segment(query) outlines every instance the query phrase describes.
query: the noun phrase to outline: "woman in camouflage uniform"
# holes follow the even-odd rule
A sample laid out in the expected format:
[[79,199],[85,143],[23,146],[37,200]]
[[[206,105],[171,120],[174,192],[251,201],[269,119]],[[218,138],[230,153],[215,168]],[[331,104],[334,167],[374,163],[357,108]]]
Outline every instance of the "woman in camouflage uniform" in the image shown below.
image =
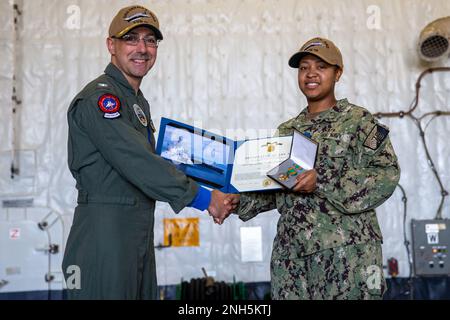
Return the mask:
[[378,122],[366,109],[349,103],[346,99],[336,101],[334,89],[343,72],[343,61],[339,49],[328,39],[314,38],[304,44],[299,51],[290,58],[289,65],[298,69],[298,81],[300,89],[307,99],[308,105],[298,116],[283,123],[278,127],[280,135],[291,135],[294,128],[309,136],[320,144],[315,168],[299,175],[294,190],[271,193],[249,193],[240,195],[240,205],[237,213],[244,222],[262,212],[278,208],[280,215],[273,247],[271,266],[271,293],[273,299],[381,299],[385,290],[385,282],[382,270],[382,255],[381,250],[382,236],[374,209],[389,198],[395,189],[400,176],[400,171],[395,153],[388,136],[389,130]]

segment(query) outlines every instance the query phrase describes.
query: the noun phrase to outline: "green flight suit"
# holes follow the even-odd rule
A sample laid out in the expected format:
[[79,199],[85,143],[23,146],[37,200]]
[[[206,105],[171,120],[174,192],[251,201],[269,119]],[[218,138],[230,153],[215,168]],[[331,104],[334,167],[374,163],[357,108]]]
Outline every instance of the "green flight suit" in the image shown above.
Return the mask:
[[[81,287],[68,290],[68,299],[157,299],[157,288],[153,233],[155,201],[169,202],[176,214],[193,201],[198,191],[198,184],[187,177],[168,162],[155,154],[155,143],[149,105],[140,90],[137,95],[120,70],[110,63],[104,74],[86,86],[73,100],[68,111],[69,136],[68,147],[68,165],[75,179],[78,192],[78,201],[63,260],[63,271],[67,282],[72,273],[68,272],[70,266],[79,266],[81,278]],[[99,106],[99,101],[106,95],[114,95],[120,102],[120,116],[116,118],[106,118],[107,114]],[[140,121],[135,111],[135,104],[145,113],[146,122],[142,114]]]
[[[400,172],[396,156],[388,136],[388,130],[379,124],[366,109],[353,105],[345,99],[337,102],[336,106],[311,118],[305,108],[297,117],[279,125],[279,135],[291,135],[294,128],[303,133],[309,133],[312,139],[319,143],[318,155],[315,167],[317,174],[317,190],[311,194],[299,194],[290,192],[258,193],[242,194],[238,211],[240,219],[247,221],[261,212],[278,209],[280,216],[277,227],[277,233],[273,246],[271,269],[272,299],[362,299],[381,298],[384,290],[381,248],[382,236],[374,209],[388,199],[394,191],[399,180]],[[370,279],[378,280],[375,286],[370,284]]]

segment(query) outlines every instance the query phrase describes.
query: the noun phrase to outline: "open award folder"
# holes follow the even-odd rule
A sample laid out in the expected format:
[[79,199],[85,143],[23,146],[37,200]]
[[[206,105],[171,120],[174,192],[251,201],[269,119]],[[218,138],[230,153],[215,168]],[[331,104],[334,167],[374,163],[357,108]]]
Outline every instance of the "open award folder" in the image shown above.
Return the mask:
[[199,128],[166,118],[162,118],[159,133],[156,151],[163,158],[170,161],[179,169],[205,187],[217,189],[227,193],[235,193],[281,189],[282,185],[267,176],[267,172],[284,161],[290,159],[293,137],[291,136],[235,141]]
[[313,169],[315,164],[318,148],[318,143],[312,140],[294,129],[292,144],[290,155],[290,157],[269,171],[267,175],[282,186],[288,189],[292,189],[296,184],[296,180],[297,176],[306,171]]

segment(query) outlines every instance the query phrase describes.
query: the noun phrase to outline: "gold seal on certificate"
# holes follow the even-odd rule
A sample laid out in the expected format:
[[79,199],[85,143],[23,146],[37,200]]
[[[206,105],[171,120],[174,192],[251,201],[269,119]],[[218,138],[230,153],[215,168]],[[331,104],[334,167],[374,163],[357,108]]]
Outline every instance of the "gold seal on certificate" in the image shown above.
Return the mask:
[[262,182],[263,187],[267,187],[271,185],[272,184],[272,180],[267,178],[263,181],[263,184]]

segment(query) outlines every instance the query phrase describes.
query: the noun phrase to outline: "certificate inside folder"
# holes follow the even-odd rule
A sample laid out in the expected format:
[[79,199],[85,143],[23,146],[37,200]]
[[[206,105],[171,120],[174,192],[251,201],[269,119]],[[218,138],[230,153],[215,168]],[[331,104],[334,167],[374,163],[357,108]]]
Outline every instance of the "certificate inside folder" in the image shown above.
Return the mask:
[[292,136],[257,139],[241,141],[235,141],[207,131],[170,119],[162,117],[156,152],[165,159],[172,162],[179,169],[202,185],[210,188],[217,189],[227,193],[234,193],[260,191],[264,191],[283,188],[267,176],[267,171],[284,160],[289,159],[292,141]]
[[318,143],[305,136],[298,131],[294,130],[290,157],[278,165],[267,173],[268,176],[287,189],[291,189],[295,186],[297,176],[304,172],[313,169],[315,164],[318,148]]

